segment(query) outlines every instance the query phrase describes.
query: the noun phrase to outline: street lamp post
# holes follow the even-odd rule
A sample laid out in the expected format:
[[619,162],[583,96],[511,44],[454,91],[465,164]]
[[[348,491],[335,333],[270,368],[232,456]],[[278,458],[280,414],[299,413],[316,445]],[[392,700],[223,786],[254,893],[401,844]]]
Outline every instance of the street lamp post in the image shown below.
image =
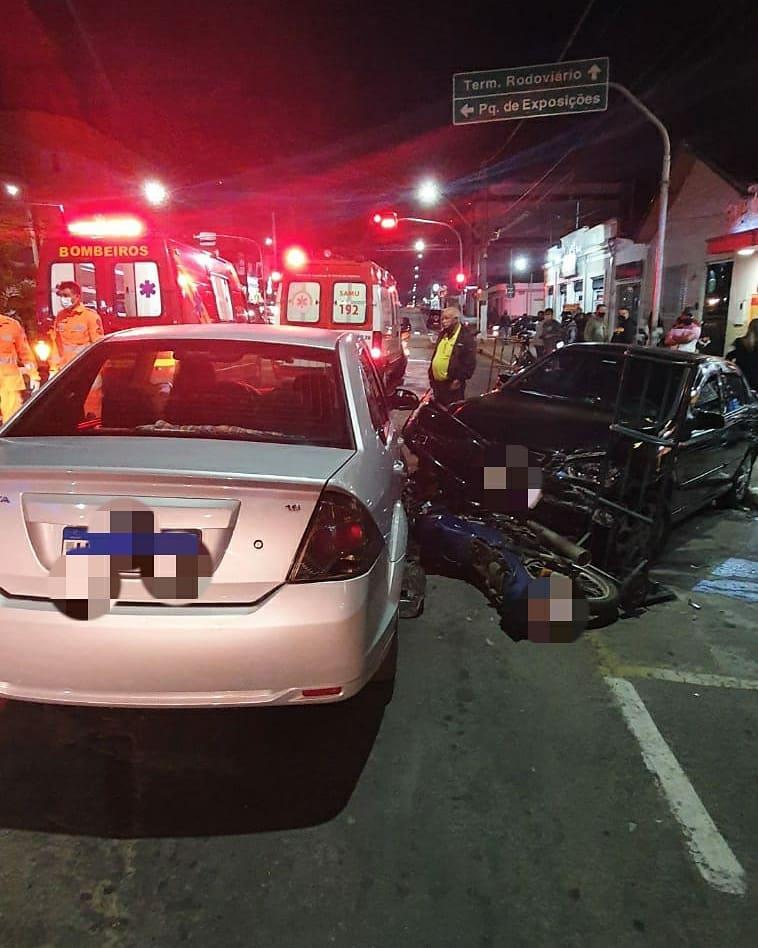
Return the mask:
[[[459,249],[459,272],[463,272],[463,242],[460,233],[451,225],[445,222],[433,220],[409,217],[399,218],[400,221],[404,221],[442,227],[453,233],[457,238]],[[463,311],[465,292],[462,287],[459,296],[459,304]]]
[[7,195],[26,209],[27,224],[34,266],[39,268],[39,238],[32,208],[37,207],[53,207],[63,216],[64,208],[62,204],[49,202],[36,202],[24,200],[21,186],[12,182],[6,182],[3,189]]

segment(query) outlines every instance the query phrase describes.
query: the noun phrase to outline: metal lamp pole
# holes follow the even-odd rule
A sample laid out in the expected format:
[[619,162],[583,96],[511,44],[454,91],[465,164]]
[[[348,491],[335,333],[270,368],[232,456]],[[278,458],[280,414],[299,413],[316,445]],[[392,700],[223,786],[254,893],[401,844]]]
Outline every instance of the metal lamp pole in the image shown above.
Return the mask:
[[623,85],[610,81],[609,86],[619,92],[648,118],[660,132],[663,142],[663,159],[659,193],[659,208],[657,242],[652,307],[652,323],[647,345],[652,345],[652,329],[659,326],[662,292],[664,253],[667,219],[671,158],[671,144],[668,130],[657,116]]
[[[399,222],[410,222],[442,227],[450,231],[456,236],[459,247],[459,272],[464,272],[463,259],[463,242],[460,233],[451,225],[445,222],[434,220],[411,217],[403,217],[398,219]],[[463,305],[462,301],[465,291],[462,291],[459,295],[459,305]]]

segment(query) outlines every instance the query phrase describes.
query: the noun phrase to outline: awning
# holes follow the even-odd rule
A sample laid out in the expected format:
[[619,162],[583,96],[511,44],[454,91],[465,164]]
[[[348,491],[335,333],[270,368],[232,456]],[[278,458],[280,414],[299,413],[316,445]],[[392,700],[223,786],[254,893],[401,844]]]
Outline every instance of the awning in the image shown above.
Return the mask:
[[707,249],[709,254],[717,254],[735,252],[745,248],[755,247],[758,248],[758,228],[752,229],[711,238],[707,240]]

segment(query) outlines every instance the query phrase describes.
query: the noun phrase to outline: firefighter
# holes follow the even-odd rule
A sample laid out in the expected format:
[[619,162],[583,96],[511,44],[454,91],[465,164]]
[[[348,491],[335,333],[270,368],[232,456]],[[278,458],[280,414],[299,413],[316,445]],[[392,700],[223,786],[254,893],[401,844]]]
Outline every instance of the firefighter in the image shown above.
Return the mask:
[[12,317],[0,314],[0,412],[4,425],[22,405],[22,393],[26,388],[19,362],[23,363],[33,390],[39,386],[39,375],[35,359],[22,325]]
[[[55,348],[55,367],[56,371],[62,368],[90,345],[96,342],[104,336],[102,321],[97,312],[83,305],[81,299],[81,286],[73,281],[64,281],[58,285],[56,292],[60,300],[61,308],[55,318],[53,333]],[[85,416],[92,415],[99,417],[101,413],[102,397],[101,379],[97,378],[84,405]]]

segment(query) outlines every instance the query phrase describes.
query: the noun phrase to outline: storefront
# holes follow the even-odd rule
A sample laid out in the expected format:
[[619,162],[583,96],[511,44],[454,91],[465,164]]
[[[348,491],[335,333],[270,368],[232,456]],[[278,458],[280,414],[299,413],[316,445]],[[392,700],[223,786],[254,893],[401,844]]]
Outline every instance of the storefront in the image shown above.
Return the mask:
[[743,335],[752,319],[758,318],[758,227],[708,239],[703,308],[702,335],[712,340],[706,351],[719,355],[729,351],[737,337]]
[[594,311],[599,304],[608,307],[611,329],[615,324],[616,311],[621,307],[627,307],[634,318],[638,316],[647,247],[617,235],[617,220],[611,220],[591,228],[585,227],[564,236],[557,246],[550,248],[545,269],[545,283],[546,303],[559,313],[565,308],[587,312]]

